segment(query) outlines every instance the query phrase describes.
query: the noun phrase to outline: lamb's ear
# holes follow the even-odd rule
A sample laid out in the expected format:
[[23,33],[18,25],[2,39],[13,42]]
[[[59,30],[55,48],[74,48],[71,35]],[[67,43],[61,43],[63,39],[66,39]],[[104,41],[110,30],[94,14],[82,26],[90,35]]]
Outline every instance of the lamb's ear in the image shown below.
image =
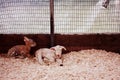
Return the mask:
[[64,46],[61,46],[61,49],[67,50],[66,49]]
[[29,37],[28,39],[25,35],[24,37],[24,41],[29,41]]
[[52,50],[55,50],[55,48],[53,47],[49,48]]

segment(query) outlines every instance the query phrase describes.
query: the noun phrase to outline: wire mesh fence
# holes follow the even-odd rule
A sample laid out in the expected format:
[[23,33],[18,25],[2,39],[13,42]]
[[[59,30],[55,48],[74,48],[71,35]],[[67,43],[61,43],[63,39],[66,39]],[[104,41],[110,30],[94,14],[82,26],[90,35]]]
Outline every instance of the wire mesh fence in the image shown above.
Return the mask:
[[[119,5],[116,9],[115,2],[116,1],[120,6],[120,1],[118,0],[111,0],[107,8],[102,8],[101,5],[101,1],[104,1],[102,0],[54,0],[54,19],[55,29],[55,33],[66,34],[72,34],[91,33],[119,33],[120,31],[120,22],[119,24],[120,18],[119,19],[120,13],[119,15],[120,11]],[[12,33],[19,34],[33,34],[40,33],[49,34],[50,32],[50,0],[0,0],[0,33],[3,34],[14,34]]]
[[50,18],[49,13],[49,1],[47,2],[48,1],[36,0],[3,0],[2,2],[1,0],[0,13],[0,33],[44,33],[42,32],[47,33],[49,33],[50,27],[49,23],[50,21],[49,16]]

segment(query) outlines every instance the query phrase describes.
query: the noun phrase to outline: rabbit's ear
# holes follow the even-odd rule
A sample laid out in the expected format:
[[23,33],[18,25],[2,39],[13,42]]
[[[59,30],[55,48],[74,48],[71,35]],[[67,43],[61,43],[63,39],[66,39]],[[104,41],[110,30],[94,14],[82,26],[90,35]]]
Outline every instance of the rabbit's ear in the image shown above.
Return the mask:
[[24,37],[24,41],[29,41],[29,37],[28,39],[25,35]]

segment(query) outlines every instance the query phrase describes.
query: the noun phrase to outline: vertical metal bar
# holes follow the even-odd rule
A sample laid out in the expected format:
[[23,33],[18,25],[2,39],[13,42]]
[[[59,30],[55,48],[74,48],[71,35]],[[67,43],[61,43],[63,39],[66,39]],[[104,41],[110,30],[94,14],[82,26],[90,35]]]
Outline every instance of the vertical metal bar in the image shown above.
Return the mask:
[[51,37],[50,35],[51,43],[51,47],[54,46],[54,0],[50,0],[50,33]]

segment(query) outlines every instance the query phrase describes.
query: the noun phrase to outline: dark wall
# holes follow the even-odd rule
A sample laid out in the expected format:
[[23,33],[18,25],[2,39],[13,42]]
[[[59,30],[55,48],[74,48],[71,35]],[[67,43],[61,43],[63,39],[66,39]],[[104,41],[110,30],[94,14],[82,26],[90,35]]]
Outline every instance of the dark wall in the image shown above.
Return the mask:
[[19,34],[9,34],[11,35],[7,34],[1,34],[0,37],[0,52],[3,53],[7,53],[8,49],[10,49],[12,46],[17,45],[23,45],[24,43],[23,38],[24,40],[24,36],[28,36],[27,37],[32,39],[37,43],[36,47],[30,48],[32,49],[31,51],[32,55],[37,49],[45,47],[50,47],[50,36],[47,34],[43,34],[45,35],[41,34],[38,35],[38,34],[33,35],[35,34],[30,35],[32,34],[25,35]]
[[[109,51],[117,52],[120,53],[120,34],[92,34],[76,35],[78,34],[74,35],[64,35],[56,34],[55,37],[55,45],[57,45],[57,44],[65,46],[67,49],[67,51],[64,51],[64,53],[72,51],[77,51],[85,49],[101,49]],[[17,45],[24,44],[23,37],[26,36],[33,39],[37,44],[37,46],[33,48],[32,47],[31,54],[33,54],[37,49],[41,48],[45,48],[43,47],[49,48],[50,46],[50,35],[48,34],[29,34],[25,35],[21,34],[0,34],[0,52],[3,53],[7,53],[8,49],[15,45]]]

